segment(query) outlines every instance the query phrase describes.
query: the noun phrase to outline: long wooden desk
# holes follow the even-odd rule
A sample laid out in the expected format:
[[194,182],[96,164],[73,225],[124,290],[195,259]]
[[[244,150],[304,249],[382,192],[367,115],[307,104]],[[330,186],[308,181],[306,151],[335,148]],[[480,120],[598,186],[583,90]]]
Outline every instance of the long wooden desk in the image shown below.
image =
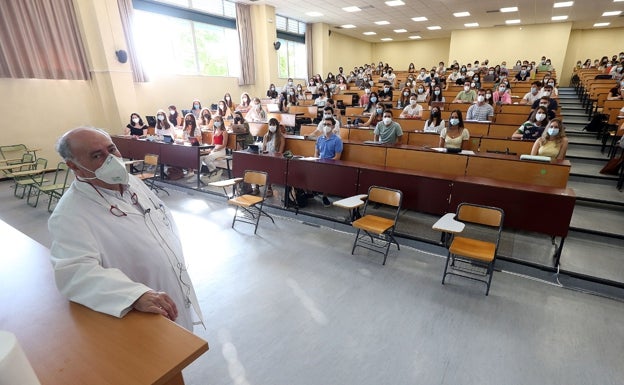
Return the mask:
[[179,144],[170,144],[161,142],[136,139],[120,136],[112,136],[112,141],[117,147],[123,157],[133,159],[143,159],[146,154],[154,154],[159,156],[159,162],[161,166],[161,176],[164,175],[162,167],[165,165],[182,168],[196,170],[197,186],[199,189],[201,183],[199,170],[201,169],[200,158],[202,155],[202,151],[212,147],[207,145],[198,146],[194,146]]
[[133,311],[120,319],[93,311],[85,307],[69,301],[58,292],[54,280],[48,249],[29,238],[4,222],[0,221],[0,243],[5,246],[0,256],[0,329],[9,331],[15,334],[42,385],[88,384],[92,385],[125,384],[185,384],[180,371],[209,349],[207,342],[159,315]]

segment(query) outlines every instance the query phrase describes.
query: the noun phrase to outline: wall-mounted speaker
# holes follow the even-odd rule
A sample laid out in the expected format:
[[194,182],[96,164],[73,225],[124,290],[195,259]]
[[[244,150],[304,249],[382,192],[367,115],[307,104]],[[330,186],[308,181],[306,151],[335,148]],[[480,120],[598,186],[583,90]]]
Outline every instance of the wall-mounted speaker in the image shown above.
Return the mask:
[[117,58],[120,63],[126,63],[128,58],[127,53],[125,50],[119,50],[115,52]]
[[279,49],[281,46],[281,42],[279,41],[275,41],[273,44],[275,50],[279,50]]

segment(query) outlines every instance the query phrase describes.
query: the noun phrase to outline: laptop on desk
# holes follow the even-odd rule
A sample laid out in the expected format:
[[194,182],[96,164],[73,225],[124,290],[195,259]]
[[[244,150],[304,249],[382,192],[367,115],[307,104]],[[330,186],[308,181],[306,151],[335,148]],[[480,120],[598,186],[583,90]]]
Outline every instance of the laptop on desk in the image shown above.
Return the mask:
[[278,113],[280,112],[279,107],[280,106],[276,103],[267,103],[267,109],[269,113]]
[[200,145],[199,140],[195,137],[189,137],[188,139],[191,145],[194,146],[198,146]]
[[163,142],[166,143],[170,144],[174,142],[174,140],[172,136],[168,135],[163,135]]

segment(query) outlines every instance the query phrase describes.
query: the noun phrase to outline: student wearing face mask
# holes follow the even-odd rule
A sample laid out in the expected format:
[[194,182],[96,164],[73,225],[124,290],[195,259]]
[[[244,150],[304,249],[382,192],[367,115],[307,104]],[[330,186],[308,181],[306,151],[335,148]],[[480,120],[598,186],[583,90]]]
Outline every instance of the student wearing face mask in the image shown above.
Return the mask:
[[212,118],[211,111],[207,108],[203,108],[201,111],[201,116],[198,122],[198,124],[199,128],[203,131],[208,131],[212,130]]
[[530,71],[529,71],[527,66],[522,64],[521,69],[515,76],[515,80],[518,81],[526,81],[530,80]]
[[494,106],[493,94],[491,90],[487,89],[485,95],[485,102],[490,105],[493,106]]
[[622,79],[623,73],[623,68],[624,64],[621,60],[620,62],[616,62],[611,68],[609,73],[614,80],[619,81]]
[[364,91],[364,95],[363,93],[359,98],[358,103],[360,107],[367,107],[368,103],[369,105],[371,92],[370,88],[366,88]]
[[429,88],[425,86],[425,83],[418,83],[416,87],[416,91],[415,94],[417,99],[417,103],[428,104],[429,98]]
[[390,85],[394,86],[395,85],[396,75],[393,70],[392,68],[389,68],[384,78],[385,78],[386,81],[390,83]]
[[554,160],[564,160],[568,145],[568,139],[565,133],[565,129],[560,118],[555,118],[550,121],[541,137],[535,141],[534,145],[531,152],[531,155],[536,155],[547,156]]
[[624,81],[621,81],[614,87],[609,91],[609,95],[607,96],[607,100],[620,100],[624,99]]
[[167,114],[163,109],[159,109],[156,114],[156,120],[155,133],[159,140],[162,140],[163,136],[166,135],[173,137],[175,133],[174,130],[175,126],[167,118]]
[[[315,157],[322,159],[327,159],[340,160],[341,154],[343,150],[343,144],[341,138],[336,133],[336,120],[331,117],[325,117],[321,123],[323,123],[323,134],[317,138],[315,148]],[[324,207],[330,207],[331,203],[328,198],[326,193],[322,193],[322,200]]]
[[443,95],[443,90],[442,92],[443,87],[440,85],[436,85],[433,87],[433,91],[430,96],[428,104],[430,109],[434,106],[436,106],[442,110],[444,109],[445,98]]
[[511,104],[512,102],[511,95],[509,90],[506,85],[501,83],[493,94],[493,102],[497,105],[507,104]]
[[269,88],[266,93],[267,98],[269,98],[274,99],[278,97],[278,93],[274,84],[270,84]]
[[464,84],[463,90],[459,92],[453,101],[453,103],[473,103],[475,102],[477,98],[477,94],[473,87],[472,86],[468,84]]
[[323,89],[319,91],[319,96],[315,99],[314,104],[315,105],[318,107],[324,107],[328,99],[328,97]]
[[[224,100],[220,100],[218,103],[217,110],[217,115],[221,116],[225,119],[231,119],[232,117],[232,112],[227,106]],[[201,114],[200,117],[201,119]]]
[[213,123],[212,145],[215,147],[209,150],[208,149],[208,154],[201,157],[201,163],[207,167],[210,175],[210,178],[216,180],[220,179],[222,171],[221,169],[217,170],[216,162],[218,159],[226,156],[226,149],[228,141],[228,134],[225,128],[223,118],[219,116],[215,116]]
[[183,129],[181,135],[179,135],[180,138],[187,142],[189,137],[195,137],[202,144],[202,136],[201,131],[197,124],[197,120],[193,114],[188,113],[185,117]]
[[387,83],[384,83],[383,89],[378,93],[381,102],[389,102],[391,105],[393,97],[393,93],[392,88],[390,83],[386,82]]
[[132,113],[130,116],[130,121],[124,129],[124,135],[131,135],[136,137],[145,136],[147,133],[148,126],[144,123],[140,115],[136,113]]
[[408,73],[414,73],[416,72],[415,68],[414,63],[410,63],[408,67]]
[[371,92],[369,96],[369,101],[364,107],[363,115],[370,115],[374,112],[376,107],[375,107],[379,101],[378,94],[375,92]]
[[483,89],[478,90],[477,103],[471,105],[468,109],[466,115],[466,120],[475,121],[487,121],[491,120],[494,114],[494,110],[492,106],[485,102],[485,95],[486,91]]
[[403,134],[401,127],[397,122],[393,121],[393,116],[391,110],[385,110],[383,113],[383,120],[376,125],[374,131],[374,141],[384,144],[394,144],[398,142],[400,138]]
[[251,99],[248,93],[244,92],[246,93],[241,94],[241,102],[236,108],[236,110],[245,113],[249,111],[251,107]]
[[441,117],[441,110],[437,107],[432,107],[431,112],[429,119],[426,120],[423,130],[424,132],[439,133],[445,126],[445,121]]
[[262,107],[260,99],[256,97],[253,100],[251,108],[247,114],[246,119],[250,122],[266,122],[267,118],[266,111]]
[[443,128],[440,132],[440,136],[439,147],[444,148],[466,148],[469,138],[470,138],[468,129],[465,128],[463,122],[461,110],[455,110],[451,112],[448,128]]
[[547,114],[547,108],[540,106],[533,112],[528,120],[520,126],[516,132],[512,135],[512,139],[517,139],[534,140],[542,136],[545,128],[548,125],[549,121]]
[[191,111],[190,111],[195,117],[197,120],[200,116],[200,113],[202,108],[201,103],[198,99],[194,99],[192,103]]
[[325,123],[326,119],[331,118],[337,121],[332,125],[334,129],[334,133],[338,135],[340,132],[340,122],[334,114],[334,110],[331,106],[327,105],[323,109],[323,116],[318,124],[316,129],[309,137],[309,139],[313,139],[323,135],[324,131]]
[[369,119],[364,123],[360,124],[361,127],[376,127],[377,124],[383,120],[383,114],[385,110],[385,107],[383,103],[377,103],[376,102],[375,107],[370,115]]
[[411,91],[409,88],[405,87],[403,88],[402,88],[399,100],[397,102],[397,108],[402,108],[408,106],[409,104],[410,99]]
[[558,98],[558,90],[556,86],[556,82],[554,78],[549,78],[543,82],[543,87],[540,92],[543,95],[546,88],[549,88],[551,93],[548,95],[552,98]]
[[183,117],[179,114],[175,105],[170,105],[168,108],[169,113],[167,116],[167,118],[172,125],[178,127],[182,126]]
[[556,116],[556,112],[558,107],[558,104],[554,98],[550,98],[550,90],[551,92],[550,86],[546,86],[543,93],[541,97],[533,103],[531,113],[539,106],[545,106],[548,110],[548,117],[551,121]]
[[422,106],[417,103],[416,95],[409,96],[409,103],[405,107],[401,113],[399,117],[401,118],[420,119],[422,118],[422,113],[423,109]]
[[526,93],[523,97],[519,102],[519,104],[528,104],[532,105],[535,101],[539,99],[541,93],[540,88],[541,90],[541,84],[539,81],[536,81],[532,82],[530,91]]
[[292,78],[288,78],[286,83],[282,88],[282,92],[286,92],[290,89],[294,89],[294,82]]

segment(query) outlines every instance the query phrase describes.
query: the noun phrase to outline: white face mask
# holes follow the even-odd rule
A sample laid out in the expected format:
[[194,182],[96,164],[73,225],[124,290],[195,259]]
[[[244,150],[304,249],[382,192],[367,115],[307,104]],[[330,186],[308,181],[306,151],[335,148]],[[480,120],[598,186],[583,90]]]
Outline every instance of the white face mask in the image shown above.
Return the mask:
[[214,124],[213,124],[215,128],[220,128],[222,124],[220,121],[215,121]]
[[132,122],[136,124],[139,123],[139,118],[134,118],[133,117]]
[[479,95],[477,98],[477,101],[480,102],[484,102],[485,98],[483,95]]
[[554,128],[550,127],[552,128],[548,128],[547,133],[548,131],[548,135],[553,136],[554,136],[558,135],[559,131],[559,129],[558,128]]
[[464,91],[466,91],[466,92],[470,90],[470,86],[464,86]]
[[383,121],[385,125],[389,125],[392,121],[392,118],[390,117],[385,117],[384,116]]
[[88,169],[76,161],[73,162],[79,167],[87,171],[94,173],[96,177],[88,177],[90,178],[80,177],[80,179],[87,180],[91,180],[98,179],[109,184],[128,184],[129,179],[129,175],[126,169],[126,167],[122,160],[113,154],[109,154],[107,158],[101,166],[94,171]]
[[404,92],[403,95],[407,97],[407,95],[408,97],[410,93],[408,92]]
[[457,126],[459,123],[459,119],[457,118],[451,118],[450,120],[450,124],[453,126]]
[[499,92],[505,92],[506,88],[507,87],[499,87]]
[[261,104],[256,104],[255,107],[257,110],[261,110]]
[[334,127],[330,126],[325,125],[324,128],[324,133],[327,134],[331,133],[333,129],[333,128]]
[[162,115],[158,115],[157,119],[160,121],[164,121],[165,117]]
[[410,101],[410,105],[414,106],[415,104],[416,106],[417,101],[415,99],[411,99]]
[[541,113],[537,113],[535,116],[536,121],[540,122],[544,120],[546,116],[545,114]]
[[273,125],[270,125],[272,126],[268,126],[270,127],[268,128],[270,132],[274,133],[276,131],[277,127]]
[[551,93],[548,91],[544,91],[543,94],[543,96],[550,96]]
[[169,109],[170,115],[173,115],[177,112],[174,110],[170,110]]
[[368,94],[370,94],[371,90],[369,89],[365,89],[365,93]]

